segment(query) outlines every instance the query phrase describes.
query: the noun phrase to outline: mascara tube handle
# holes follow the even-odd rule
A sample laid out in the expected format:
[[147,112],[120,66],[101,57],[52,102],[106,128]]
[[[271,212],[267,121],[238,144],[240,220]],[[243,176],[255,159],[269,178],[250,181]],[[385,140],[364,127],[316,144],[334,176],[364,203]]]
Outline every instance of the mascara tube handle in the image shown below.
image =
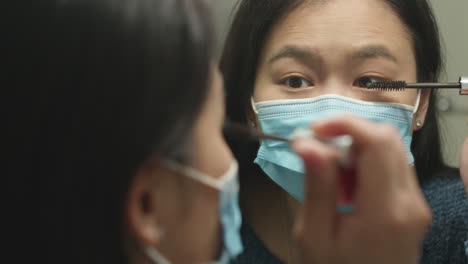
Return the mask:
[[354,211],[355,207],[353,203],[357,180],[356,169],[354,168],[351,156],[351,149],[353,142],[352,136],[348,135],[343,135],[325,139],[317,137],[313,131],[309,129],[297,128],[293,133],[291,138],[303,137],[306,138],[314,138],[325,144],[335,147],[338,153],[337,164],[339,175],[339,185],[337,212],[345,214]]
[[337,148],[338,154],[338,161],[337,161],[339,176],[339,194],[337,208],[337,212],[344,214],[353,212],[355,208],[354,203],[354,196],[356,188],[357,180],[356,169],[354,166],[351,156],[351,149],[353,142],[353,138],[349,135],[342,135],[329,140],[332,145]]
[[460,84],[461,86],[460,91],[460,95],[468,95],[468,77],[462,77],[464,76],[460,77]]
[[356,188],[357,179],[356,174],[356,168],[347,168],[339,167],[339,173],[340,177],[339,180],[340,194],[337,207],[337,211],[344,214],[353,212],[355,208],[354,203],[354,196]]

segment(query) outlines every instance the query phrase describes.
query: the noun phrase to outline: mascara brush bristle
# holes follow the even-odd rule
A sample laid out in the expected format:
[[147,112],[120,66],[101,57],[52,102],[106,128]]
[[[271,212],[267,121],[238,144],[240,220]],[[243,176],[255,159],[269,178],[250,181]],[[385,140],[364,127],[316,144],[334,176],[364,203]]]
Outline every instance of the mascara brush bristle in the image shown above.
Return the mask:
[[384,91],[401,91],[405,90],[406,85],[407,85],[405,81],[384,81],[380,82],[377,82],[369,83],[367,86],[368,89],[372,89]]

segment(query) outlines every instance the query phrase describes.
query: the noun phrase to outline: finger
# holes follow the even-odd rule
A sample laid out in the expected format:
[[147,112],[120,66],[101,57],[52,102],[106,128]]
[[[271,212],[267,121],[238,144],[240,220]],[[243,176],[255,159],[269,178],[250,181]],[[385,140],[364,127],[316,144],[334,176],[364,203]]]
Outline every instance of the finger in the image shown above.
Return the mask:
[[460,162],[460,170],[462,178],[464,182],[467,193],[468,195],[468,136],[467,136],[463,145],[461,153]]
[[396,152],[400,155],[395,156],[389,155],[384,155],[384,158],[388,161],[398,157],[397,160],[406,162],[406,157],[401,136],[391,124],[385,123],[378,123],[358,117],[350,115],[342,115],[323,121],[317,122],[312,125],[315,133],[320,137],[331,137],[345,134],[353,136],[353,147],[358,151],[364,151],[362,150],[377,152],[381,154],[392,152]]
[[375,197],[380,197],[382,194],[394,192],[396,188],[401,188],[405,186],[411,186],[414,179],[407,177],[409,168],[400,135],[392,125],[384,123],[375,123],[365,119],[349,115],[342,115],[328,120],[319,122],[314,124],[313,128],[316,134],[323,137],[328,137],[346,134],[353,136],[353,152],[358,178],[358,187],[366,196]]
[[386,137],[387,133],[383,135],[375,130],[383,123],[377,123],[363,118],[348,114],[345,114],[325,120],[316,122],[312,124],[312,128],[317,135],[324,138],[347,134],[353,136],[354,144],[359,147],[367,147],[371,145],[377,145],[381,143],[382,139]]
[[302,222],[306,234],[312,235],[324,243],[323,247],[332,241],[333,234],[334,219],[336,212],[337,182],[336,160],[337,156],[335,150],[315,140],[303,139],[296,139],[292,145],[292,149],[303,159],[306,173],[305,182],[305,199],[303,205],[303,210],[300,217],[303,217]]

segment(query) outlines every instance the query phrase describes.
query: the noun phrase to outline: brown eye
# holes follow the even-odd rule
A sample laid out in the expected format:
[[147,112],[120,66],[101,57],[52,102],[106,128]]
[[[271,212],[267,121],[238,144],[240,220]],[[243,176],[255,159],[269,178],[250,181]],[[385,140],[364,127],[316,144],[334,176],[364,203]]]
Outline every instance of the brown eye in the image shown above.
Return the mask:
[[304,79],[304,78],[296,76],[295,76],[287,78],[282,83],[290,88],[295,89],[305,88],[311,86],[311,83]]
[[365,88],[367,88],[369,84],[376,82],[386,81],[382,78],[369,76],[365,76],[356,80],[354,84],[352,85],[355,86]]

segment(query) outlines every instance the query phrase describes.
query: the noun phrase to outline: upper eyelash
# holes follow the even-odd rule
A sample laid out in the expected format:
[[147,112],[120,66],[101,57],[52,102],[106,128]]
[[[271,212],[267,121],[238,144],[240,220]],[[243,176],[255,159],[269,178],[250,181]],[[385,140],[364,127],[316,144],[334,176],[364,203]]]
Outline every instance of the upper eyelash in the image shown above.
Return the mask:
[[313,82],[304,77],[300,76],[298,76],[292,75],[294,76],[289,76],[280,80],[280,83],[283,84],[288,80],[292,78],[300,78],[307,82],[311,84],[313,84]]

